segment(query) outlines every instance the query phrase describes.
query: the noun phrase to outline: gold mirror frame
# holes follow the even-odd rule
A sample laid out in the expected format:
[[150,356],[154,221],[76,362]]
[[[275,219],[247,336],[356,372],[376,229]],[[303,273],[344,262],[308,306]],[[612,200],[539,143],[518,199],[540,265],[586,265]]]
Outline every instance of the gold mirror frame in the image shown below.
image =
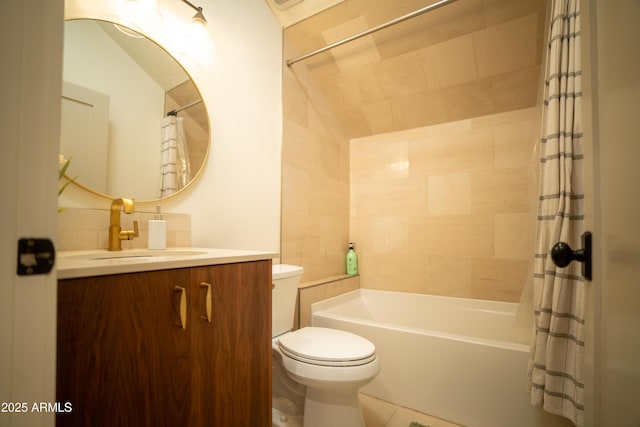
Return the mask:
[[[121,30],[130,31],[139,35],[157,47],[181,69],[193,86],[198,98],[199,102],[186,104],[201,104],[202,111],[200,115],[200,122],[207,126],[202,126],[202,131],[206,134],[206,138],[202,138],[202,146],[200,157],[202,159],[198,168],[193,167],[190,181],[173,193],[164,197],[146,198],[139,198],[135,195],[125,191],[121,191],[122,194],[107,194],[74,179],[74,174],[72,166],[64,176],[71,181],[76,186],[88,192],[108,199],[112,199],[120,197],[129,197],[136,198],[136,201],[140,203],[161,201],[181,193],[198,180],[207,163],[211,147],[211,132],[209,116],[204,99],[201,92],[193,78],[179,61],[165,49],[159,43],[138,30],[133,30],[122,24],[103,19],[84,17],[80,18],[67,18],[64,22],[83,20],[109,24]],[[169,107],[165,99],[164,112],[175,110],[179,111],[186,106],[181,104],[180,107]],[[159,168],[157,174],[158,190],[159,195],[160,169]],[[158,153],[160,150],[160,140],[158,139],[157,143]],[[134,175],[136,171],[131,171]],[[71,157],[74,153],[70,153]]]

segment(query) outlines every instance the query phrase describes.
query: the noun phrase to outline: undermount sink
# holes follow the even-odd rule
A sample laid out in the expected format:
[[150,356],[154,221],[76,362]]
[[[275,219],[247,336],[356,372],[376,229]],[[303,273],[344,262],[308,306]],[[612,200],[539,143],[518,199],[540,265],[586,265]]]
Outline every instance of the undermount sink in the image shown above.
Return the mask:
[[117,251],[99,251],[66,256],[62,258],[80,260],[98,260],[121,259],[157,258],[174,257],[187,257],[207,254],[206,251],[184,249],[184,250],[179,249],[169,250],[139,250]]

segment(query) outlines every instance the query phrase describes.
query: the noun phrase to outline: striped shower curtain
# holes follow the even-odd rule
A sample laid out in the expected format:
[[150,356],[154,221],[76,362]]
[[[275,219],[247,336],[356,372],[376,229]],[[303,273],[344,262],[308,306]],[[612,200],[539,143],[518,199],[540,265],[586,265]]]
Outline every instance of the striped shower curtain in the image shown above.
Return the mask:
[[531,347],[529,369],[529,387],[532,404],[543,407],[546,411],[566,417],[578,426],[584,425],[584,382],[583,377],[584,341],[584,281],[580,274],[580,265],[574,262],[564,269],[556,267],[550,257],[550,250],[556,242],[564,241],[574,249],[580,248],[584,217],[581,88],[580,33],[580,9],[578,0],[552,0],[551,22],[547,48],[540,154],[540,191],[534,263],[534,321],[535,331]]
[[166,197],[185,187],[191,180],[191,169],[187,144],[182,117],[178,117],[174,115],[169,115],[163,119],[161,126],[161,166],[160,197]]
[[168,115],[162,120],[161,127],[161,160],[160,183],[160,198],[168,196],[176,192],[178,188],[176,160],[177,162],[177,147],[176,143],[177,129],[177,117],[174,115]]

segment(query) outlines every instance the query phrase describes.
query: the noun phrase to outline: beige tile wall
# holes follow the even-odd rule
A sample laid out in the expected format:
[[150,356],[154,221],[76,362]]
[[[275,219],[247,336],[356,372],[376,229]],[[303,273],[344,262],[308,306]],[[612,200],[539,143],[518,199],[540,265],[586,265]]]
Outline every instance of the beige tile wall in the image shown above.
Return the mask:
[[[283,80],[283,112],[284,118],[282,164],[282,211],[281,262],[289,264],[300,265],[305,268],[303,282],[312,281],[346,273],[344,258],[348,246],[349,230],[349,146],[348,141],[323,95],[311,79],[305,67],[301,66],[294,70],[284,67]],[[285,37],[285,53],[289,49]]]
[[[533,160],[533,136],[537,131],[535,107],[538,99],[547,0],[465,0],[452,4],[283,69],[284,108],[282,198],[282,261],[305,266],[304,283],[343,274],[346,243],[355,239],[360,258],[361,286],[425,293],[516,301],[528,269],[528,255],[533,233],[537,164]],[[433,0],[348,0],[286,29],[284,58],[292,58],[429,4]]]
[[[354,138],[454,121],[535,106],[537,99],[547,0],[466,0],[453,3],[356,40],[293,65],[294,70],[304,63],[325,95],[348,136]],[[334,7],[287,28],[286,33],[295,49],[285,57],[293,58],[376,26],[430,4],[434,0],[347,0]]]
[[351,237],[357,243],[362,287],[517,302],[528,271],[533,238],[537,162],[534,157],[535,136],[538,132],[536,107],[443,124],[351,140]]

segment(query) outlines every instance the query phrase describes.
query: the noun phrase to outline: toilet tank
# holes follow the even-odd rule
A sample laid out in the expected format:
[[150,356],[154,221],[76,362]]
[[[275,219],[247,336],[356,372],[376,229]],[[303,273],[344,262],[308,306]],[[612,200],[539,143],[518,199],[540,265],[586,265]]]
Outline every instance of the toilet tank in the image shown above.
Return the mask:
[[275,337],[291,330],[294,325],[294,319],[298,287],[302,275],[304,270],[303,267],[284,264],[277,264],[272,266],[272,279],[273,283],[272,296],[272,337]]

